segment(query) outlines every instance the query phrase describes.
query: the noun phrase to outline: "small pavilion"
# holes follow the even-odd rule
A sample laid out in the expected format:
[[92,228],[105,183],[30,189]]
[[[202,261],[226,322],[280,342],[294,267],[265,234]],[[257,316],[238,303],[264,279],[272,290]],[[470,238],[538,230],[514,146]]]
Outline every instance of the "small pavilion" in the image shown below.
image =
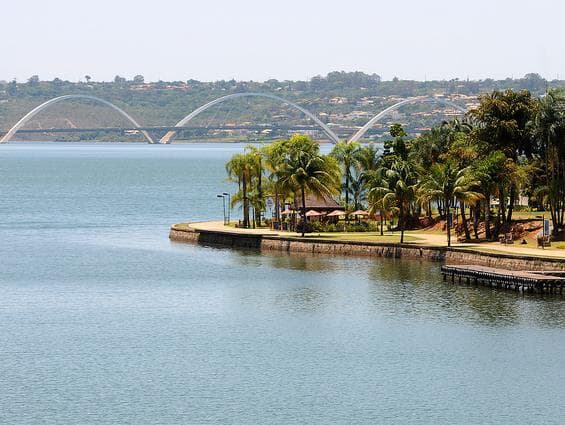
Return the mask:
[[[324,195],[318,196],[311,194],[306,194],[305,201],[306,211],[310,210],[314,210],[323,213],[329,213],[337,209],[341,208],[338,202],[329,195]],[[300,196],[296,196],[292,207],[295,211],[300,212],[302,205],[302,200]]]

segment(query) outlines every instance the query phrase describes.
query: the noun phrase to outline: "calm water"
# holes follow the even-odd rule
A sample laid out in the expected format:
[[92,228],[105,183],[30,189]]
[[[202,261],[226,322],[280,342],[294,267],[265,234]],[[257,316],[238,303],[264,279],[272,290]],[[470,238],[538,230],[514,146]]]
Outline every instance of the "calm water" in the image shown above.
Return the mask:
[[271,255],[170,243],[167,226],[174,222],[222,217],[217,193],[226,190],[223,164],[241,145],[185,145],[11,144],[0,148],[0,424],[170,424],[179,423],[288,424],[565,424],[565,301],[443,284],[435,264],[393,260]]

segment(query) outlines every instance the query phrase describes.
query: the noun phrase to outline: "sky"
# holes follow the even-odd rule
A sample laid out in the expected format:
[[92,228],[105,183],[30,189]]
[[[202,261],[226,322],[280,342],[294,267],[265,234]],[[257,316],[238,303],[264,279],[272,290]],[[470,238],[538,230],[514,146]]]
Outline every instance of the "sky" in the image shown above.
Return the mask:
[[8,0],[2,3],[2,23],[0,27],[0,80],[16,79],[22,82],[35,74],[45,81],[57,77],[72,81],[84,80],[85,74],[97,81],[111,81],[117,74],[129,79],[138,74],[144,75],[146,81],[197,79],[203,81],[226,79],[263,81],[273,78],[279,79],[304,80],[333,71],[360,71],[379,74],[385,81],[393,78],[422,80],[445,79],[472,79],[520,77],[533,71],[548,79],[565,78],[565,29],[562,19],[565,14],[565,0],[431,0],[427,1],[409,0],[281,0],[202,0],[99,0],[88,2],[69,0]]

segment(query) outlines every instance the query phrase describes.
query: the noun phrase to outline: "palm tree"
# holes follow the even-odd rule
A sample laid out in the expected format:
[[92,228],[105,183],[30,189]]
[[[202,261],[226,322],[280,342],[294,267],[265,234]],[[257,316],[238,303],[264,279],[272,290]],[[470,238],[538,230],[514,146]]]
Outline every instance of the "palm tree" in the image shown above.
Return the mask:
[[[491,198],[493,195],[499,199],[501,204],[505,198],[504,191],[504,187],[508,185],[509,176],[508,169],[509,161],[502,151],[494,151],[485,156],[480,158],[472,164],[473,173],[480,182],[480,191],[484,199],[484,218],[486,239],[489,240],[493,239],[493,234],[491,228],[492,219],[490,206],[491,202]],[[497,237],[498,226],[495,226],[494,237]],[[500,219],[500,210],[498,216]]]
[[254,211],[254,224],[260,225],[261,219],[261,213],[265,208],[265,204],[262,180],[264,169],[263,161],[264,155],[263,151],[255,146],[251,145],[247,145],[244,150],[249,157],[249,160],[252,161],[254,169],[253,175],[256,181],[255,183],[253,201],[252,203]]
[[360,148],[357,157],[357,161],[359,165],[362,175],[375,170],[378,168],[381,151],[374,144],[370,144]]
[[319,146],[309,138],[304,136],[294,136],[288,142],[287,146],[288,150],[280,167],[276,173],[280,186],[283,190],[300,192],[302,203],[301,213],[302,219],[302,225],[301,232],[303,237],[305,233],[306,221],[306,206],[305,201],[307,192],[318,196],[323,195],[331,195],[339,192],[340,184],[340,173],[339,166],[334,158],[319,154]]
[[538,150],[543,163],[543,170],[542,177],[544,184],[536,189],[537,194],[543,195],[544,204],[548,206],[553,225],[554,237],[564,228],[565,222],[565,142],[565,99],[563,92],[549,91],[544,98],[539,100],[534,118],[530,124],[533,136],[538,145]]
[[375,215],[378,210],[380,218],[380,231],[381,237],[384,233],[384,220],[385,214],[391,210],[392,206],[387,200],[391,200],[387,195],[389,192],[386,180],[383,178],[386,171],[386,167],[381,166],[376,169],[368,172],[365,174],[366,182],[366,186],[368,190],[369,212],[371,215]]
[[359,166],[359,170],[356,182],[352,185],[354,190],[354,196],[356,193],[360,201],[356,202],[355,209],[360,209],[362,205],[356,205],[367,199],[367,192],[369,184],[369,180],[375,177],[377,169],[379,169],[381,157],[381,151],[373,144],[361,147],[357,156],[357,161]]
[[[479,96],[480,105],[469,112],[469,116],[475,121],[476,125],[471,135],[476,140],[486,145],[488,152],[501,151],[511,162],[518,163],[519,156],[524,155],[531,159],[534,153],[534,144],[531,139],[531,134],[528,124],[534,116],[536,105],[530,93],[526,90],[519,91],[507,90],[503,92],[497,91]],[[510,223],[512,219],[514,202],[519,193],[516,185],[511,180],[507,189],[501,185],[498,189],[500,196],[500,205],[505,208],[508,194],[508,210],[506,215],[501,218],[504,223]]]
[[361,148],[360,144],[357,142],[340,142],[335,145],[330,154],[330,155],[336,159],[342,168],[342,172],[344,177],[344,183],[342,189],[345,196],[345,202],[346,208],[349,208],[349,196],[352,191],[351,183],[355,180],[353,173],[359,170],[359,155]]
[[370,188],[369,193],[369,199],[375,201],[381,206],[388,206],[395,205],[398,211],[401,236],[400,242],[404,243],[404,233],[406,225],[406,213],[410,208],[410,202],[414,199],[418,182],[413,165],[407,161],[397,159],[392,162],[390,168],[382,170],[382,178],[374,181],[375,185]]
[[235,154],[226,165],[226,171],[228,175],[228,179],[231,181],[237,182],[240,194],[232,197],[232,206],[240,202],[243,204],[243,227],[249,228],[250,220],[249,218],[250,202],[248,194],[251,189],[252,181],[252,177],[256,171],[256,162],[254,156],[247,154]]
[[[419,198],[427,202],[431,199],[438,201],[442,200],[446,213],[446,224],[447,244],[451,247],[451,233],[450,212],[455,199],[459,200],[463,210],[465,205],[461,202],[468,201],[476,201],[482,196],[471,188],[478,186],[477,180],[471,180],[470,169],[459,169],[450,161],[445,163],[437,163],[431,166],[427,173],[424,174],[423,179],[418,189]],[[462,217],[466,231],[466,237],[468,237],[468,230],[466,221],[466,217],[463,212]]]
[[278,180],[277,172],[282,165],[287,151],[288,140],[280,140],[264,146],[262,150],[264,161],[264,165],[268,173],[268,178],[275,196],[275,218],[277,222],[280,222],[281,203],[281,196],[284,203],[287,194],[283,192]]

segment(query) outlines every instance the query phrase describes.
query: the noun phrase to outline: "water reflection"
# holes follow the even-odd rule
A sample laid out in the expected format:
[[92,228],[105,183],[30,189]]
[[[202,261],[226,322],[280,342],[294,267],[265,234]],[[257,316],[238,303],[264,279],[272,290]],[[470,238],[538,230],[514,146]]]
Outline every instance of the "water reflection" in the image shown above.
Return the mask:
[[238,257],[240,264],[245,265],[267,265],[276,269],[289,269],[310,272],[328,272],[341,270],[339,263],[331,260],[331,257],[317,254],[299,252],[287,253],[289,252],[271,251],[263,252],[257,249],[232,248],[233,253]]
[[323,291],[318,288],[310,286],[302,286],[298,287],[290,287],[275,296],[275,304],[287,310],[295,312],[315,312],[323,309],[328,304],[329,292]]
[[[442,280],[438,264],[416,260],[403,259],[336,257],[321,254],[299,253],[263,252],[250,250],[236,250],[237,260],[240,264],[284,270],[303,272],[297,275],[289,275],[289,280],[275,297],[274,304],[293,311],[320,311],[340,303],[339,309],[351,301],[343,298],[343,286],[348,286],[352,297],[356,297],[354,308],[360,311],[367,309],[389,317],[421,318],[437,321],[465,322],[476,326],[499,327],[522,323],[528,326],[565,328],[565,299],[558,297],[546,297],[484,287],[453,284]],[[366,287],[366,300],[361,294]],[[304,276],[304,272],[313,272]]]
[[[525,294],[480,286],[470,286],[447,283],[442,281],[438,265],[409,260],[391,260],[383,259],[371,267],[369,273],[373,283],[371,293],[374,303],[380,306],[387,305],[391,306],[391,315],[399,308],[407,314],[432,317],[448,316],[452,320],[464,320],[471,323],[492,326],[509,325],[524,321],[534,323],[538,326],[565,326],[565,299],[558,297],[545,297],[533,294]],[[388,304],[383,303],[384,298]]]
[[[321,311],[339,298],[340,290],[335,288],[336,282],[348,282],[354,285],[367,283],[367,301],[375,312],[391,317],[401,314],[408,318],[422,318],[433,320],[463,321],[472,325],[492,327],[509,326],[521,323],[527,326],[550,328],[565,328],[565,298],[558,296],[547,296],[532,294],[524,294],[481,286],[453,284],[442,280],[439,264],[418,260],[386,258],[337,257],[329,255],[298,252],[291,253],[240,248],[230,249],[209,246],[208,249],[224,251],[230,254],[237,265],[265,269],[269,280],[269,270],[301,271],[301,275],[289,275],[286,286],[270,300],[274,305],[290,311]],[[364,309],[363,303],[357,300],[357,309]]]

